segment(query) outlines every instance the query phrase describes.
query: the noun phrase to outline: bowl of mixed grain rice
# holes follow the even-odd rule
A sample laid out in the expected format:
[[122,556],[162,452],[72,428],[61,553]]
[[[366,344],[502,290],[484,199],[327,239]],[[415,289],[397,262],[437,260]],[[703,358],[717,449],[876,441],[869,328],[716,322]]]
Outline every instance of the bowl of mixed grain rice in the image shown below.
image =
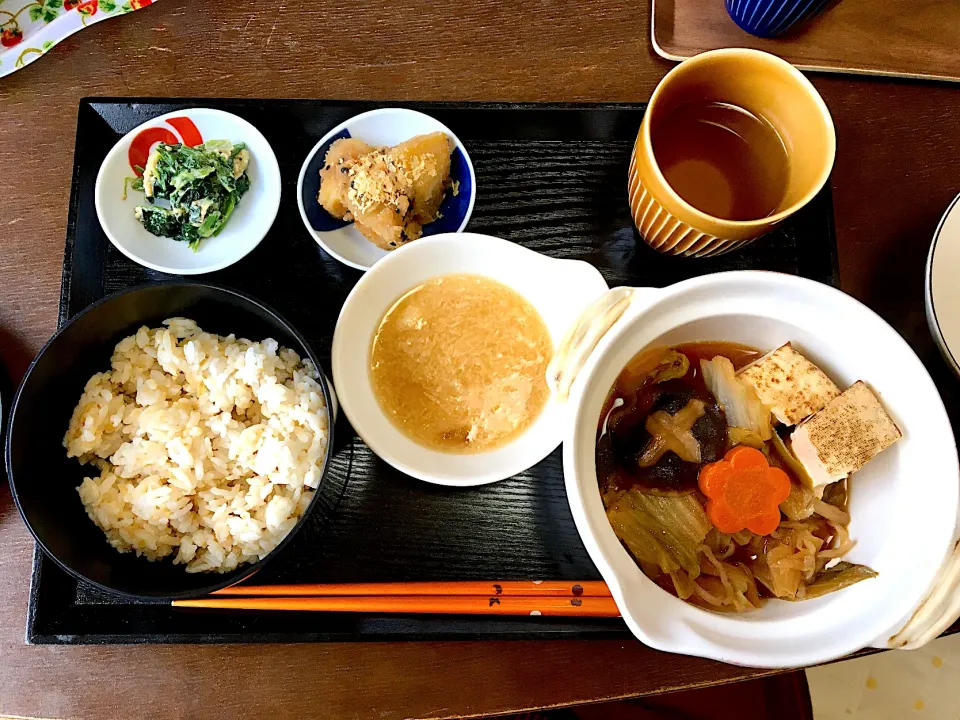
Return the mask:
[[145,286],[111,295],[81,312],[56,334],[33,362],[15,398],[6,448],[11,485],[20,513],[43,550],[73,576],[112,592],[142,598],[172,599],[208,593],[249,577],[288,543],[315,507],[330,455],[335,398],[307,342],[277,313],[245,294],[207,284],[175,282]]

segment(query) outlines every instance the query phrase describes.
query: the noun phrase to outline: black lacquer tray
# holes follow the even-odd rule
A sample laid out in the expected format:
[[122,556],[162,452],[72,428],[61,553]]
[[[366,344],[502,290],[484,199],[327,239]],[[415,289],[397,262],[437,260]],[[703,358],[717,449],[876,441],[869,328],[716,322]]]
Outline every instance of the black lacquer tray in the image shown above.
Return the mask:
[[[478,197],[468,230],[500,236],[553,256],[587,260],[599,268],[610,285],[662,286],[693,276],[731,269],[764,269],[800,275],[830,284],[836,282],[836,253],[829,187],[779,230],[737,252],[708,260],[661,256],[643,244],[632,225],[626,195],[627,162],[644,109],[642,105],[549,105],[396,103],[432,114],[452,129],[469,150],[477,173]],[[332,469],[323,486],[320,507],[291,544],[255,578],[257,583],[447,580],[464,579],[593,579],[599,577],[579,538],[565,496],[559,449],[531,470],[502,482],[474,489],[440,488],[409,478],[378,460],[341,418]],[[340,305],[361,274],[328,257],[305,231],[297,208],[296,182],[303,159],[321,136],[349,116],[384,104],[329,101],[88,99],[80,103],[60,306],[61,323],[110,291],[168,277],[135,264],[113,248],[99,226],[94,207],[94,183],[102,160],[120,136],[153,116],[188,107],[213,107],[239,114],[259,128],[273,147],[280,163],[283,187],[280,211],[273,228],[257,249],[237,264],[204,279],[248,291],[278,310],[304,334],[321,358],[327,358]],[[627,633],[621,620],[533,617],[385,616],[308,613],[198,613],[116,599],[76,582],[39,551],[35,557],[27,633],[28,641],[38,643],[238,642],[617,637]]]

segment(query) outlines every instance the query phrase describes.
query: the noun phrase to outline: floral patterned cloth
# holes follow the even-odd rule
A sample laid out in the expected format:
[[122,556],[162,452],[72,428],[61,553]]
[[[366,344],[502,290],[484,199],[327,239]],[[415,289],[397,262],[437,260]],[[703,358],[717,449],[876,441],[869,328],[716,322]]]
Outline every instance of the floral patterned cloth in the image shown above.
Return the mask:
[[137,10],[152,4],[158,0],[31,0],[0,0],[0,78],[38,59],[62,39],[87,26],[105,19]]

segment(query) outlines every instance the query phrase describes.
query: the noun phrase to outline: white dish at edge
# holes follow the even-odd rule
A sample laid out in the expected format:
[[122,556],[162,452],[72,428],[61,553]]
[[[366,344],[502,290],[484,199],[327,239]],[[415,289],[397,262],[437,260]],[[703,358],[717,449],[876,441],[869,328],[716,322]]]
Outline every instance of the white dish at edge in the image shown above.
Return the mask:
[[956,373],[960,376],[960,283],[957,278],[960,273],[960,194],[950,204],[942,217],[934,234],[927,260],[925,284],[925,301],[926,315],[930,331],[944,358]]
[[[112,244],[128,258],[148,268],[177,275],[193,275],[211,272],[228,267],[244,257],[258,245],[272,226],[279,208],[281,187],[280,170],[275,154],[266,139],[252,124],[233,114],[213,109],[191,108],[161,115],[135,128],[118,141],[103,161],[95,184],[95,206],[101,226]],[[190,118],[200,133],[203,141],[221,139],[246,143],[251,154],[249,166],[250,188],[243,196],[219,235],[203,240],[196,252],[182,242],[150,234],[134,216],[134,207],[148,204],[142,192],[127,189],[126,200],[122,200],[125,179],[135,174],[128,161],[128,151],[133,140],[143,129],[155,127],[167,129],[180,139],[180,132],[166,121],[182,117]]]

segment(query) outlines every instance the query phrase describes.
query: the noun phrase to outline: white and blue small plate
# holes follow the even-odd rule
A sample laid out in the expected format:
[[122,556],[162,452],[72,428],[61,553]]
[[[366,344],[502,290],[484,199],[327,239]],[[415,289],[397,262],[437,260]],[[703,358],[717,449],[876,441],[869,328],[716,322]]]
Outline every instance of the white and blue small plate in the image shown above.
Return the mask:
[[336,126],[315,145],[304,162],[299,176],[297,195],[300,214],[309,233],[324,250],[340,262],[357,269],[367,270],[389,253],[367,240],[351,223],[334,218],[317,201],[320,185],[319,173],[328,150],[334,141],[351,136],[374,146],[392,146],[418,135],[444,131],[455,143],[451,158],[450,178],[458,183],[458,194],[448,193],[440,207],[440,217],[423,227],[423,236],[463,231],[471,217],[476,195],[476,180],[473,165],[465,147],[451,130],[438,120],[417,111],[399,108],[383,108],[362,113]]

